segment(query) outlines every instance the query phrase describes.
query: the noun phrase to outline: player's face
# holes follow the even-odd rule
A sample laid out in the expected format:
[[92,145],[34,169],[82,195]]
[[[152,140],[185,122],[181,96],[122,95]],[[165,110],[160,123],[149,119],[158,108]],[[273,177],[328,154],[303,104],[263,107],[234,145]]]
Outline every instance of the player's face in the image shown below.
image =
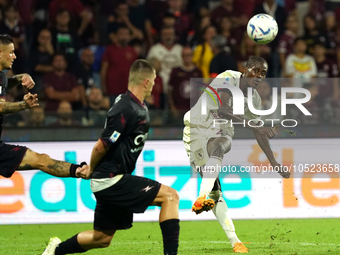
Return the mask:
[[153,87],[155,83],[156,73],[154,72],[150,79],[148,79],[146,91],[146,97],[150,96],[152,92]]
[[246,81],[248,87],[251,87],[256,89],[262,82],[266,76],[268,68],[267,63],[263,63],[261,64],[257,63],[257,64],[250,68],[246,68],[244,73],[244,77]]
[[1,54],[1,59],[0,61],[2,70],[8,70],[12,69],[12,67],[13,63],[16,58],[16,56],[14,52],[15,48],[13,43],[9,43],[11,44],[0,46]]

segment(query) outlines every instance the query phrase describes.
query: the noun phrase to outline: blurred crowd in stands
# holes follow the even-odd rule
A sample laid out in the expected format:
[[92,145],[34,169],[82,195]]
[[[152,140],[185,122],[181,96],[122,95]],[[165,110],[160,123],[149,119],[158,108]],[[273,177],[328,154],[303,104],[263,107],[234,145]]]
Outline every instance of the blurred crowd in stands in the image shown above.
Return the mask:
[[[8,75],[26,72],[32,75],[36,85],[32,92],[38,93],[41,106],[28,111],[7,116],[3,125],[11,127],[31,126],[35,127],[86,126],[103,126],[106,113],[117,96],[127,90],[128,73],[131,63],[139,58],[145,58],[152,62],[158,72],[152,95],[147,100],[150,106],[153,125],[164,125],[181,124],[183,115],[190,107],[190,96],[192,92],[190,78],[213,78],[227,69],[243,71],[245,63],[250,56],[262,56],[269,63],[268,80],[259,87],[259,92],[262,98],[262,109],[270,109],[271,103],[272,87],[303,87],[311,91],[312,99],[305,105],[312,113],[312,117],[300,116],[294,109],[288,114],[306,124],[331,123],[340,123],[340,106],[339,78],[340,44],[340,0],[125,0],[0,0],[0,34],[10,34],[14,39],[17,59]],[[256,44],[248,38],[246,31],[247,22],[253,15],[266,12],[275,18],[279,27],[279,33],[275,40],[267,45]],[[8,92],[7,101],[21,101],[26,92],[21,86]]]

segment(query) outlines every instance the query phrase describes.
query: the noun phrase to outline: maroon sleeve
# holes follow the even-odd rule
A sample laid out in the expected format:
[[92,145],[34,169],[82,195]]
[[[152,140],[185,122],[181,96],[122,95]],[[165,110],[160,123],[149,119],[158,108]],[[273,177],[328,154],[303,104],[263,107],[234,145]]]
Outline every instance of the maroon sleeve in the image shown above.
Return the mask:
[[48,74],[44,75],[43,80],[43,84],[44,88],[45,88],[53,86],[51,83],[50,73],[46,73]]
[[71,2],[68,3],[73,6],[71,7],[73,11],[79,15],[85,8],[83,4],[78,0],[67,0]]

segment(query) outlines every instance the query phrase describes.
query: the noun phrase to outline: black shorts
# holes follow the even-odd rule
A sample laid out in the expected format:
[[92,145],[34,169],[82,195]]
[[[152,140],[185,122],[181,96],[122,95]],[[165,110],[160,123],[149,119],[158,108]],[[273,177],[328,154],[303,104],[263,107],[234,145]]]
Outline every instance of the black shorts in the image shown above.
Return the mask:
[[0,145],[0,175],[7,178],[11,177],[15,171],[21,163],[23,158],[25,155],[28,148],[23,146],[5,144],[5,143],[1,142]]
[[130,174],[124,174],[122,178],[117,183],[106,189],[94,193],[97,202],[95,210],[94,223],[94,230],[112,230],[127,229],[132,227],[133,217],[133,213],[143,213],[151,204],[157,195],[160,188],[161,184],[153,180],[142,177],[129,175]]

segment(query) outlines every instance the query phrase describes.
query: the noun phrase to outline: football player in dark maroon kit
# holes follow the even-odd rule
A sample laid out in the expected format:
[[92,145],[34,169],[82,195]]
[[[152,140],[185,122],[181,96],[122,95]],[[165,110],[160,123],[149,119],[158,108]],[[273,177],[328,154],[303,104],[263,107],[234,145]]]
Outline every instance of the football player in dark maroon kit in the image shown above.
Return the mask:
[[94,248],[104,248],[109,246],[114,235],[117,230],[128,229],[132,227],[133,213],[143,213],[151,205],[156,205],[161,207],[159,219],[163,237],[164,255],[176,255],[178,250],[179,222],[178,216],[179,198],[177,191],[169,187],[147,178],[131,175],[135,168],[137,159],[141,152],[148,134],[149,126],[149,117],[147,107],[144,103],[144,99],[151,95],[156,75],[154,67],[147,60],[136,60],[131,66],[129,73],[128,93],[119,95],[116,99],[114,104],[107,114],[106,122],[101,136],[93,148],[89,167],[91,171],[79,173],[85,178],[91,178],[91,188],[97,200],[94,219],[94,229],[80,233],[63,242],[58,237],[53,237],[42,255],[56,255],[76,253],[81,253]]
[[[83,171],[84,175],[88,170],[88,166],[83,164],[79,165],[72,164],[65,162],[52,159],[48,155],[36,153],[26,147],[6,144],[0,140],[0,175],[7,178],[11,177],[15,171],[39,169],[49,174],[60,177],[78,177],[78,171]],[[6,94],[7,90],[20,84],[29,89],[33,88],[35,84],[30,75],[26,74],[21,74],[11,77],[7,77],[3,71],[11,69],[13,63],[16,58],[14,51],[15,50],[12,38],[8,35],[0,35],[0,136],[2,131],[2,124],[4,119],[3,115],[20,111],[38,106],[38,99],[36,94],[27,93],[21,102],[6,102]]]

